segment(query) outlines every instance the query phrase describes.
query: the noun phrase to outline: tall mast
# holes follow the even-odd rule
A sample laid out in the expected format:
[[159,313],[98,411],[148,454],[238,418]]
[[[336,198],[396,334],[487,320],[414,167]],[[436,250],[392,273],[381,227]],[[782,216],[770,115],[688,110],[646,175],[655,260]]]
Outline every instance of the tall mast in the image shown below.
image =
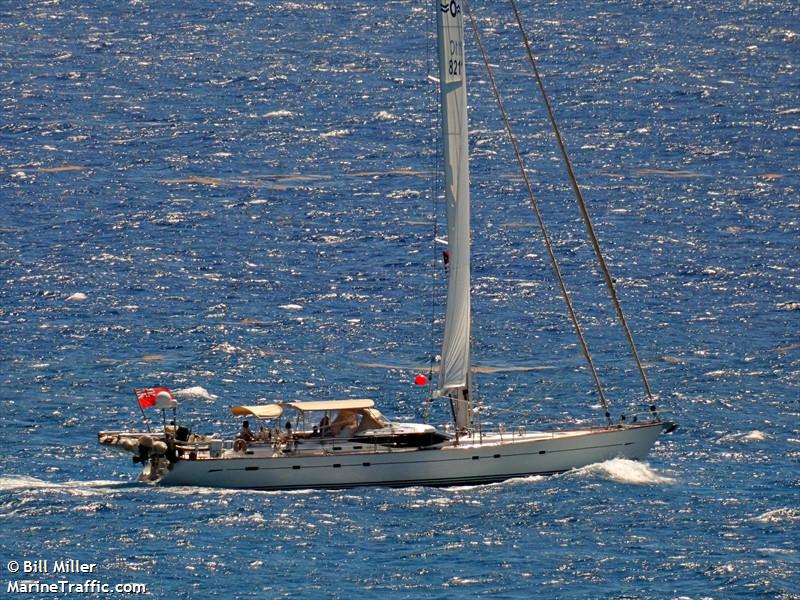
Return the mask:
[[445,330],[442,348],[442,361],[438,384],[439,392],[451,399],[456,429],[463,432],[471,429],[470,366],[471,361],[470,350],[471,319],[470,298],[470,209],[467,100],[465,70],[463,14],[460,0],[433,0],[437,15],[437,26],[442,132],[444,155],[444,183],[448,228],[448,288]]

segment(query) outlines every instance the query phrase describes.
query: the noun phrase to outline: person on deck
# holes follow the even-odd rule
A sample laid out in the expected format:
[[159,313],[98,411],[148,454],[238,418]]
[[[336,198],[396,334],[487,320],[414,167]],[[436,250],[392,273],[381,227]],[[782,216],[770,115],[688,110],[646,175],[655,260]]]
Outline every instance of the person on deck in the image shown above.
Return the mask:
[[335,437],[343,438],[347,438],[353,435],[357,430],[359,423],[357,414],[350,410],[342,410],[334,421],[330,429]]
[[246,419],[242,424],[242,426],[237,436],[238,439],[242,439],[249,442],[255,440],[255,436],[251,430],[250,431],[249,423]]

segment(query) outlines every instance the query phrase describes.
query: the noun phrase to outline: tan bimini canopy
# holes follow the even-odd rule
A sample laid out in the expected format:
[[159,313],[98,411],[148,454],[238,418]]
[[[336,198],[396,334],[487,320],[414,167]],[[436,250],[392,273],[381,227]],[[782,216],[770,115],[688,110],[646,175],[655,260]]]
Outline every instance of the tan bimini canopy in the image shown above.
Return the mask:
[[346,400],[338,400],[293,402],[281,403],[285,407],[290,407],[303,412],[318,411],[352,410],[372,408],[374,405],[374,401],[370,399],[348,399]]
[[235,416],[253,416],[260,419],[272,419],[280,417],[284,409],[279,404],[269,404],[267,405],[241,406],[231,406],[231,413]]

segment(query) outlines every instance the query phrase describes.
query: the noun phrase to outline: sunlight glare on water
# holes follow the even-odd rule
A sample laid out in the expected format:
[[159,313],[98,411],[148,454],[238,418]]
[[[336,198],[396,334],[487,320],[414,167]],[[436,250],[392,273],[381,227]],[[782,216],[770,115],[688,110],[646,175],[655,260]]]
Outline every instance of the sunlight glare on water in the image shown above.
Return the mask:
[[[199,433],[237,431],[229,406],[290,399],[371,397],[393,418],[422,421],[424,393],[412,381],[439,351],[444,296],[440,238],[446,235],[440,192],[432,8],[429,2],[196,2],[187,3],[109,2],[6,2],[0,10],[0,446],[0,549],[5,560],[72,559],[95,563],[104,582],[147,582],[151,597],[510,598],[796,598],[800,588],[798,464],[800,457],[800,252],[797,55],[800,21],[796,2],[585,2],[519,2],[567,146],[663,414],[681,426],[661,439],[644,464],[617,459],[552,477],[528,477],[485,486],[278,492],[153,487],[136,483],[137,465],[96,445],[96,431],[142,427],[133,389],[164,384],[177,392],[180,418]],[[468,32],[472,215],[474,356],[486,427],[523,424],[530,430],[594,419],[601,413],[549,266],[473,40]],[[507,4],[472,1],[474,10],[545,218],[616,419],[648,408],[596,268]],[[430,416],[437,426],[449,417],[437,407]]]

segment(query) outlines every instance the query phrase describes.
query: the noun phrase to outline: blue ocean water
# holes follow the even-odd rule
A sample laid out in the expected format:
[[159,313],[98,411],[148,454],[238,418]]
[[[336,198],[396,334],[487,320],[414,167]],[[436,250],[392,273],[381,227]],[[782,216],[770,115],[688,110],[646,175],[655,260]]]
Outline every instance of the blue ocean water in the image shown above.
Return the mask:
[[[681,425],[658,443],[647,463],[612,461],[562,475],[485,486],[273,493],[147,487],[137,484],[134,465],[97,447],[97,430],[140,426],[133,388],[161,383],[181,392],[180,415],[198,431],[236,431],[229,405],[292,398],[373,397],[391,417],[422,421],[424,394],[411,381],[436,352],[442,325],[443,277],[432,237],[445,231],[438,191],[434,21],[429,2],[131,2],[5,2],[0,7],[0,538],[2,595],[12,579],[59,579],[8,573],[8,561],[76,559],[99,564],[94,574],[106,583],[143,582],[153,597],[347,597],[800,598],[800,234],[800,76],[800,7],[791,0],[755,2],[713,0],[520,2],[545,80],[662,411]],[[467,33],[473,196],[475,358],[484,367],[519,367],[479,375],[486,423],[542,425],[594,418],[597,402],[550,272],[480,59]],[[642,390],[609,306],[526,64],[509,4],[474,0],[472,5],[615,414],[645,409]]]

